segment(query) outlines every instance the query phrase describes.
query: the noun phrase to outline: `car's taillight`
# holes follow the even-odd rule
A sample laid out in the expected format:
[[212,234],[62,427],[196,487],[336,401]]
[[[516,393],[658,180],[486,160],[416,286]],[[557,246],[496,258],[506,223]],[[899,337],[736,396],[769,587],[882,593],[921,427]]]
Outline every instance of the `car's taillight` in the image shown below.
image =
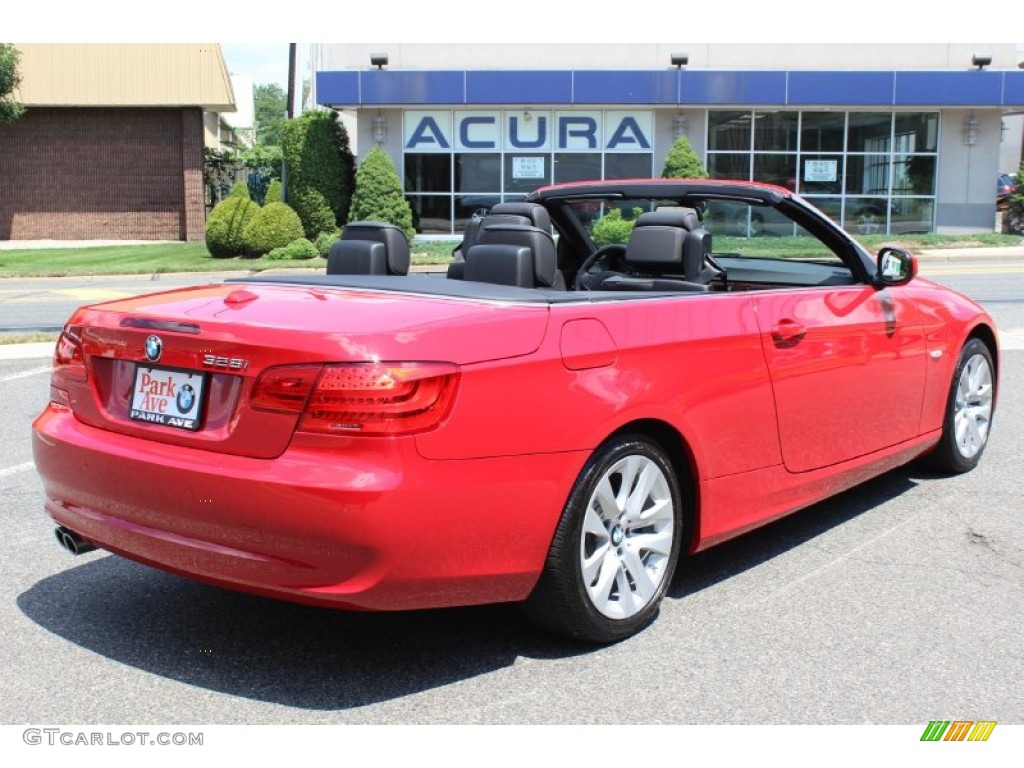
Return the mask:
[[459,374],[457,366],[448,363],[410,362],[406,363],[367,363],[333,364],[325,366],[305,407],[298,429],[307,432],[339,434],[382,435],[401,435],[425,431],[437,426],[446,416],[452,403]]
[[63,330],[56,344],[51,375],[51,401],[64,406],[70,405],[70,399],[67,388],[70,383],[87,381],[88,377],[82,345],[81,327],[68,325]]
[[308,366],[286,366],[271,368],[264,371],[256,382],[250,402],[250,406],[258,410],[285,413],[301,413],[323,367],[318,364]]

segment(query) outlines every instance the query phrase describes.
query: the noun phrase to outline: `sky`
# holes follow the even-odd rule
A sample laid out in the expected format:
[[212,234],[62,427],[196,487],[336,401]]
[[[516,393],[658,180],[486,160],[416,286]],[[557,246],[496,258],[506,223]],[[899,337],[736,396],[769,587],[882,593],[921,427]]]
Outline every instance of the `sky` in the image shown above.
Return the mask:
[[[247,74],[251,76],[254,84],[264,84],[277,83],[287,92],[287,83],[289,56],[289,43],[264,43],[246,44],[220,43],[229,72],[233,74]],[[308,77],[308,44],[297,44],[297,64],[300,80]]]
[[161,14],[158,23],[140,24],[138,0],[102,0],[101,4],[69,0],[48,0],[43,11],[33,3],[7,3],[3,13],[3,39],[24,42],[201,42],[227,40],[245,41],[257,57],[250,60],[253,68],[275,58],[273,38],[343,42],[349,39],[455,43],[469,39],[475,42],[658,42],[666,38],[738,43],[747,42],[872,42],[883,45],[900,45],[912,42],[989,41],[1014,43],[1021,33],[1020,14],[1006,10],[1020,5],[1012,0],[1002,10],[944,0],[924,4],[886,0],[860,0],[853,4],[830,4],[815,0],[788,0],[783,4],[762,0],[736,0],[687,6],[676,0],[648,0],[634,8],[611,6],[582,14],[580,3],[544,3],[517,23],[508,23],[508,10],[499,6],[467,6],[464,0],[442,0],[384,8],[382,3],[327,3],[322,0],[291,0],[278,6],[275,15],[240,12],[236,4],[212,4],[207,0],[176,0],[173,12]]

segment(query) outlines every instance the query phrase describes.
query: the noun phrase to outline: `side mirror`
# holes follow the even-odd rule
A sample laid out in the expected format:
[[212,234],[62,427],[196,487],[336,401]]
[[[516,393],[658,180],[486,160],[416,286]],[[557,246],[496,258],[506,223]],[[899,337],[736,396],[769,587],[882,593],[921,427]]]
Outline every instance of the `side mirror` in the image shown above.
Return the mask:
[[874,284],[881,287],[888,286],[896,286],[905,284],[918,275],[918,262],[916,257],[902,249],[891,247],[885,247],[879,251],[877,259],[877,269],[874,279]]

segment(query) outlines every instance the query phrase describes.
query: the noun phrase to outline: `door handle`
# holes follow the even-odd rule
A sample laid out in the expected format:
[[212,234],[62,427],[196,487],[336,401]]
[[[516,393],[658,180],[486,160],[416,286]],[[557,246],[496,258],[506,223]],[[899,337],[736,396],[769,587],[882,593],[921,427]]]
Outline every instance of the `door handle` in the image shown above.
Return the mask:
[[778,322],[772,330],[772,338],[775,345],[781,348],[787,348],[792,347],[799,343],[806,335],[806,327],[801,324],[789,319],[785,319]]

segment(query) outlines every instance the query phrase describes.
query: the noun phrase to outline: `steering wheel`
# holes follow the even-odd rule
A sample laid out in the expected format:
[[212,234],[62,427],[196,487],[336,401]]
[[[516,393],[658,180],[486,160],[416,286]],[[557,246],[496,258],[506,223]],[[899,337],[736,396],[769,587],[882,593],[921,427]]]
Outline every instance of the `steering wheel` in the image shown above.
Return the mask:
[[578,291],[591,289],[586,280],[593,273],[608,271],[614,271],[614,268],[620,266],[625,256],[626,248],[625,244],[610,244],[600,248],[584,260],[576,274],[573,288]]

